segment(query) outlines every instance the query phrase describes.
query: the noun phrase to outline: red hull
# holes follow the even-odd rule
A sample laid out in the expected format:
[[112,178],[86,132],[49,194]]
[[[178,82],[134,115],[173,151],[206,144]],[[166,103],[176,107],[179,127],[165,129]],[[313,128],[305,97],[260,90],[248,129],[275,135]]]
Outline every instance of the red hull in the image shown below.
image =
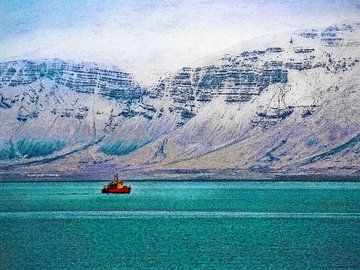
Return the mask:
[[130,193],[131,189],[132,188],[126,188],[118,189],[114,188],[110,188],[108,189],[104,189],[103,188],[102,193]]

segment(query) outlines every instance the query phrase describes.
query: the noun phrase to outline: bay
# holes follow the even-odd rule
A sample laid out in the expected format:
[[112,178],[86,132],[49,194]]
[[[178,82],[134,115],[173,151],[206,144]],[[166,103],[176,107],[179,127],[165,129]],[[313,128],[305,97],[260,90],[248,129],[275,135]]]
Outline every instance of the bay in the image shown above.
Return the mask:
[[142,182],[132,181],[132,194],[101,194],[102,182],[52,182],[0,183],[0,211],[1,269],[281,269],[327,269],[339,268],[356,269],[360,267],[360,182],[236,182],[232,181],[186,182],[154,181]]

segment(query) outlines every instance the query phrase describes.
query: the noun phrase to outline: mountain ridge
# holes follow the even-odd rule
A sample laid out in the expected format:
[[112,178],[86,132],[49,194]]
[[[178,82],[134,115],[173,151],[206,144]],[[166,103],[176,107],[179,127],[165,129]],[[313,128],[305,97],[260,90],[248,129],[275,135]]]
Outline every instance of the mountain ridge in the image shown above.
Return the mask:
[[129,73],[116,69],[105,69],[96,64],[84,63],[69,63],[58,59],[41,61],[16,61],[0,63],[0,179],[17,178],[32,178],[37,175],[49,174],[78,179],[104,178],[115,171],[120,171],[129,178],[239,178],[269,178],[284,177],[288,175],[359,176],[360,130],[359,86],[358,77],[360,73],[360,23],[333,25],[323,29],[312,29],[291,34],[286,40],[279,41],[275,40],[265,48],[254,45],[253,49],[225,55],[211,65],[196,67],[186,67],[161,79],[152,88],[140,86]]

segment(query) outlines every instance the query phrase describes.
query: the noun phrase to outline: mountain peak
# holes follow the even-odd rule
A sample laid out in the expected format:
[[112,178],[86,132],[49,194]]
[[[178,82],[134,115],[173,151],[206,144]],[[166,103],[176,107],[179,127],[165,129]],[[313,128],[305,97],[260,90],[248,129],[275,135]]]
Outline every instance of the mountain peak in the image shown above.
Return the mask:
[[271,177],[288,174],[324,174],[329,173],[350,174],[359,172],[356,156],[358,149],[359,124],[355,119],[360,119],[357,94],[360,57],[359,23],[334,25],[321,29],[308,29],[274,38],[263,39],[259,42],[253,40],[238,49],[234,48],[206,64],[195,67],[185,67],[162,78],[151,87],[141,87],[131,74],[120,69],[87,62],[78,63],[59,59],[23,60],[0,63],[0,118],[2,129],[0,133],[0,172],[7,177],[13,174],[12,167],[22,176],[33,175],[43,170],[73,177],[87,177],[104,173],[110,168],[125,170],[130,175],[136,175],[139,170],[155,174],[196,175],[201,172],[209,175],[219,170],[230,176],[234,173]]

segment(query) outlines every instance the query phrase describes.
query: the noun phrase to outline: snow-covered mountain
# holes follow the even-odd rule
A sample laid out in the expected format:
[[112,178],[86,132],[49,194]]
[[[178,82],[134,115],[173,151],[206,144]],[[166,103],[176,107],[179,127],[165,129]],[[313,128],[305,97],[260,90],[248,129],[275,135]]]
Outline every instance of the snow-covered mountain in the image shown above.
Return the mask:
[[75,63],[54,59],[39,61],[22,60],[0,63],[0,179],[18,177],[104,178],[116,171],[127,177],[144,178],[196,177],[231,178],[281,177],[289,175],[360,176],[360,23],[348,23],[331,26],[325,29],[310,29],[283,36],[261,38],[233,48],[225,55],[201,67],[184,67],[178,72],[161,79],[152,87],[141,87],[130,74],[115,68],[104,67],[93,63]]

